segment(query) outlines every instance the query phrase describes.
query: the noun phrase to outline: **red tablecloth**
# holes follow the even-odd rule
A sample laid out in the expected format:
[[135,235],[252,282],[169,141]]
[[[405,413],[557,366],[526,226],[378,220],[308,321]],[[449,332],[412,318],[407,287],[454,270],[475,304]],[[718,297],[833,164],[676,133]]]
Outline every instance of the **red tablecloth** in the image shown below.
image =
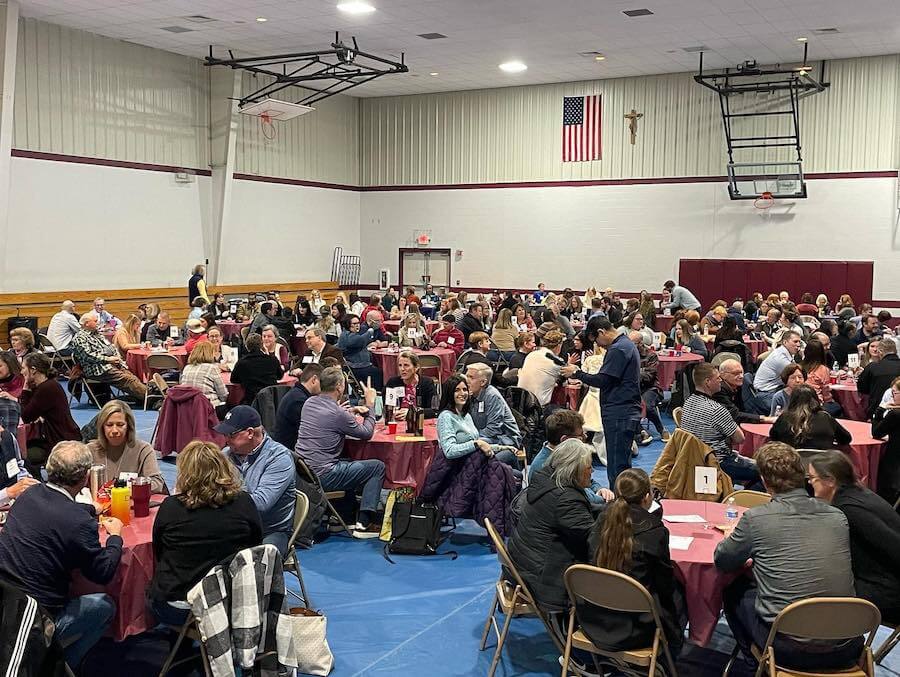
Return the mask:
[[[671,535],[688,536],[694,539],[688,550],[669,549],[678,579],[684,584],[689,623],[689,640],[704,647],[710,640],[717,623],[722,606],[722,595],[724,588],[740,574],[736,573],[723,573],[717,570],[712,560],[716,546],[725,537],[721,532],[704,524],[671,523],[663,521]],[[726,523],[724,505],[719,503],[684,500],[662,500],[664,515],[699,515],[713,525]],[[737,508],[741,513],[745,509]]]
[[682,353],[679,357],[664,355],[659,355],[659,360],[658,377],[659,385],[662,390],[669,390],[674,382],[676,374],[683,369],[688,364],[692,362],[700,362],[705,361],[703,357],[697,354],[691,353]]
[[[245,391],[242,385],[231,383],[231,372],[222,372],[222,378],[228,390],[228,395],[227,404],[234,406],[241,404],[245,394]],[[297,378],[291,375],[285,374],[278,383],[282,385],[287,385],[292,386],[297,382]]]
[[674,318],[671,314],[667,316],[660,313],[655,316],[653,329],[657,332],[662,332],[668,334],[671,330],[673,325]]
[[[885,441],[871,437],[871,425],[866,422],[843,419],[837,419],[851,434],[850,455],[861,481],[875,491],[877,487],[878,466],[886,445]],[[766,423],[756,424],[746,424],[740,424],[745,436],[744,442],[738,448],[741,455],[752,457],[758,448],[767,442],[771,425]]]
[[164,352],[158,351],[154,351],[143,348],[133,349],[129,350],[126,356],[126,364],[129,370],[137,376],[141,381],[146,383],[151,375],[148,371],[146,365],[147,358],[152,354],[167,354],[177,357],[182,369],[187,364],[188,356],[184,346],[175,346]]
[[856,421],[865,421],[868,419],[867,410],[869,401],[868,396],[858,392],[857,385],[854,381],[850,380],[831,385],[830,389],[834,398],[842,408],[844,418]]
[[224,340],[226,341],[232,337],[232,336],[239,335],[242,328],[250,325],[251,321],[237,322],[230,320],[222,320],[217,322],[216,325],[221,331]]
[[300,356],[306,352],[306,331],[297,331],[291,338],[290,343],[290,347],[293,355]]
[[[397,360],[400,353],[387,348],[370,349],[373,363],[382,371],[385,384],[391,378],[398,375]],[[454,351],[448,348],[436,348],[425,351],[413,349],[414,354],[421,355],[425,354],[439,356],[441,363],[440,378],[441,384],[453,373],[457,359]]]
[[[384,320],[382,324],[383,331],[395,334],[398,333],[401,325],[402,320]],[[431,320],[425,320],[424,323],[426,333],[430,336],[434,330],[438,328],[439,322]]]
[[572,410],[577,411],[580,403],[581,385],[574,385],[567,382],[556,386],[551,397],[551,403],[560,405]]
[[[102,586],[89,582],[78,571],[73,574],[71,593],[77,595],[104,592],[112,597],[116,604],[116,612],[110,627],[111,636],[118,642],[129,636],[140,634],[156,626],[156,620],[146,607],[145,593],[153,576],[155,565],[152,547],[152,527],[158,508],[151,508],[150,516],[142,518],[132,517],[130,525],[125,527],[122,534],[124,545],[121,559],[114,578],[107,585]],[[107,536],[104,529],[100,529],[100,540],[103,545]],[[162,496],[155,496],[152,500],[162,500]]]
[[397,441],[397,437],[408,436],[404,422],[399,422],[397,435],[390,435],[383,423],[378,423],[372,439],[366,441],[348,438],[345,443],[345,452],[353,460],[380,459],[385,463],[385,488],[393,489],[405,487],[411,487],[417,491],[423,486],[435,452],[438,446],[436,420],[428,420],[425,424],[424,431],[425,441]]

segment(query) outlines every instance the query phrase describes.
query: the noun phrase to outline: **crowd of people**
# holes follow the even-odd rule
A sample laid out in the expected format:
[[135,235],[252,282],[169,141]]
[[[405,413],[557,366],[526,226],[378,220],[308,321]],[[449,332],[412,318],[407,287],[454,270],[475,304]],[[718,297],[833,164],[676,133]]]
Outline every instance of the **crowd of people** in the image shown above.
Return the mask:
[[[665,400],[658,377],[659,349],[667,346],[704,356],[688,372],[679,426],[713,451],[721,469],[738,485],[771,493],[771,503],[748,510],[716,549],[715,564],[723,571],[737,570],[753,558],[755,585],[741,576],[725,595],[726,616],[743,653],[763,640],[776,614],[794,600],[823,595],[860,596],[875,602],[886,618],[900,620],[899,517],[887,502],[900,494],[900,373],[896,337],[884,319],[842,297],[833,313],[824,294],[793,304],[788,293],[712,304],[706,314],[692,292],[668,280],[658,301],[648,291],[624,301],[611,291],[508,293],[471,298],[463,291],[438,295],[431,289],[335,298],[330,304],[316,290],[285,308],[277,292],[235,303],[207,289],[199,266],[189,281],[190,315],[182,328],[149,303],[122,321],[106,311],[103,298],[79,317],[72,301],[65,301],[46,332],[53,350],[40,352],[29,329],[15,329],[11,350],[0,354],[0,432],[7,479],[0,493],[0,507],[13,503],[0,538],[0,576],[34,596],[53,618],[69,664],[76,668],[110,623],[116,608],[108,594],[69,596],[73,570],[102,586],[113,578],[122,553],[121,522],[111,517],[100,518],[108,537],[101,547],[94,508],[85,496],[91,465],[104,465],[110,478],[146,477],[163,500],[152,528],[156,566],[147,601],[161,624],[184,622],[186,590],[212,566],[241,548],[268,543],[286,555],[294,518],[295,492],[312,474],[322,491],[360,495],[349,526],[354,538],[376,538],[381,531],[386,469],[382,460],[348,458],[345,441],[372,439],[383,404],[393,392],[389,416],[402,421],[412,408],[437,421],[437,459],[425,481],[430,498],[463,516],[499,523],[512,559],[540,604],[562,631],[569,604],[562,575],[574,563],[589,563],[629,574],[647,587],[659,607],[669,645],[677,653],[683,642],[686,618],[682,591],[675,578],[661,511],[646,473],[631,467],[633,456],[657,434],[665,443],[671,438],[658,411]],[[153,448],[138,437],[131,403],[145,403],[148,388],[164,392],[172,375],[156,375],[146,384],[125,367],[128,351],[147,345],[185,345],[188,363],[176,376],[182,385],[199,390],[216,412],[224,447],[195,440],[178,453],[178,478],[170,496]],[[869,395],[873,434],[889,437],[878,495],[862,487],[838,446],[850,441],[829,388],[832,370],[857,372],[859,391]],[[79,379],[116,388],[86,431],[78,428],[50,357],[72,357],[69,387]],[[621,649],[644,646],[653,632],[644,619],[624,619],[592,610],[579,617],[586,634],[599,645]],[[798,668],[840,667],[859,656],[858,641],[813,650],[787,641],[782,650]],[[771,441],[751,460],[734,452],[744,422],[772,422]],[[419,354],[431,347],[453,351],[457,369],[440,384],[422,372]],[[255,399],[287,374],[297,380],[278,401],[272,430],[265,429]],[[386,380],[369,351],[397,344],[397,374]],[[246,336],[229,346],[216,322],[247,322]],[[756,337],[772,346],[755,365],[740,346]],[[245,390],[241,404],[230,405],[224,373]],[[305,335],[305,352],[291,355],[290,340],[299,328]],[[593,457],[606,466],[608,489],[593,478]],[[785,558],[802,554],[805,568],[787,576]],[[26,448],[20,450],[14,432],[21,421],[30,426]],[[567,385],[580,393],[574,407],[558,396]],[[671,316],[671,332],[654,330],[663,316]],[[386,317],[400,322],[397,331],[385,331]],[[795,450],[822,450],[808,460]]]

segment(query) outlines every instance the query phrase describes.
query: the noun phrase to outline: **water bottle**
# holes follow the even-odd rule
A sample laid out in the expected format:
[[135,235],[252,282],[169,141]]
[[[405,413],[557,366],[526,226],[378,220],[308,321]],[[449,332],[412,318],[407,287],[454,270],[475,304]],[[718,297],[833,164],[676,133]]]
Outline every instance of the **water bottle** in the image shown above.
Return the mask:
[[780,415],[782,411],[782,407],[780,406],[781,405],[777,406],[775,410],[774,415],[776,418]]
[[726,505],[726,519],[729,527],[733,529],[736,525],[738,521],[738,513],[734,498],[729,498]]

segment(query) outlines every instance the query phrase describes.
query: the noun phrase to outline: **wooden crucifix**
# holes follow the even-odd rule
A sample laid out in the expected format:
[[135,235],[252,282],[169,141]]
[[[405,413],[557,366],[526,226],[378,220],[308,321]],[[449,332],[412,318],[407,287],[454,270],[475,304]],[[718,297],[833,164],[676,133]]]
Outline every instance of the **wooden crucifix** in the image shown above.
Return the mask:
[[630,141],[632,146],[635,144],[638,127],[638,120],[645,114],[641,113],[638,113],[633,107],[629,113],[624,115],[624,118],[628,120],[628,126],[630,131],[631,137]]

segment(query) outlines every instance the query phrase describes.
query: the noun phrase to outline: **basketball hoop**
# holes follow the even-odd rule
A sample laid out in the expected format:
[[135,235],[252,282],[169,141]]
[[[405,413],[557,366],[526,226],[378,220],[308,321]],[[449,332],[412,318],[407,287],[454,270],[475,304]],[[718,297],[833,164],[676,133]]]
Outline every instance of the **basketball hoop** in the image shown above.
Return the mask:
[[754,207],[759,210],[767,210],[773,206],[775,201],[772,193],[767,191],[762,193],[754,202]]
[[263,112],[259,114],[261,132],[265,139],[270,141],[275,139],[277,135],[277,131],[273,123],[271,114],[267,112]]

